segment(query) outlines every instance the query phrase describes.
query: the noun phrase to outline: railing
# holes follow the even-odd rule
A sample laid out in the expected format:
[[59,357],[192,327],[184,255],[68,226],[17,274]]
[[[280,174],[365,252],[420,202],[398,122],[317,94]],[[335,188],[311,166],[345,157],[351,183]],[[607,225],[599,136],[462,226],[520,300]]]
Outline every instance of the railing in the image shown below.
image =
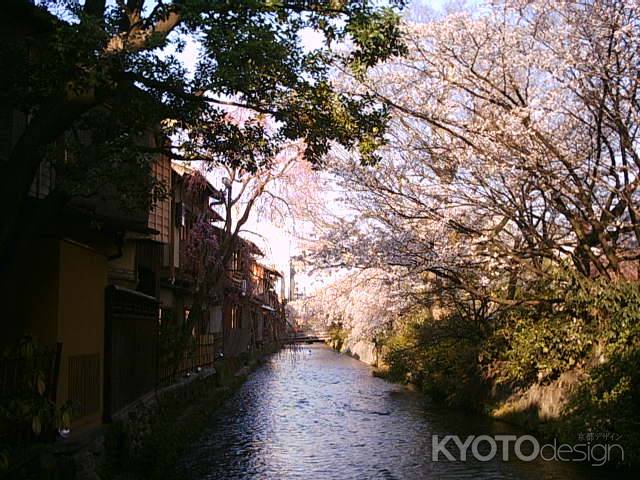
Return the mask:
[[240,287],[244,278],[244,273],[242,270],[236,269],[229,269],[227,271],[229,279],[238,287]]
[[196,335],[194,339],[194,345],[185,352],[182,358],[177,365],[173,365],[161,364],[158,373],[158,386],[165,386],[175,382],[177,379],[186,377],[203,369],[212,367],[216,359],[219,358],[223,348],[222,335],[203,334],[201,335]]

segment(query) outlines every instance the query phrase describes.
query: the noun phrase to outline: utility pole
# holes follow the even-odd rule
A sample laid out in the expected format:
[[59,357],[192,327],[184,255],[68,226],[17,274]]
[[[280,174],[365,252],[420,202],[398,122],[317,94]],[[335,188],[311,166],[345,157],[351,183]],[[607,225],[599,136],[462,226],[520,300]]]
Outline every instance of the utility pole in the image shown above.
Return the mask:
[[296,273],[294,264],[291,257],[289,259],[290,276],[289,281],[289,295],[290,301],[296,300],[295,295],[295,291],[296,293],[295,286],[295,273]]

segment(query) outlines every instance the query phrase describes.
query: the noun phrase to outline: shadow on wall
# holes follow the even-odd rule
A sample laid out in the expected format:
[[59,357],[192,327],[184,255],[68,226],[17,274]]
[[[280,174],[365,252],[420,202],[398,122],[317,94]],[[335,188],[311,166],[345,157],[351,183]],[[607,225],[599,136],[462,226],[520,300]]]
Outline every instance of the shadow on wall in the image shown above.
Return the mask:
[[351,349],[347,348],[342,350],[342,353],[344,353],[348,355],[357,360],[360,360],[360,356],[356,353],[351,351]]

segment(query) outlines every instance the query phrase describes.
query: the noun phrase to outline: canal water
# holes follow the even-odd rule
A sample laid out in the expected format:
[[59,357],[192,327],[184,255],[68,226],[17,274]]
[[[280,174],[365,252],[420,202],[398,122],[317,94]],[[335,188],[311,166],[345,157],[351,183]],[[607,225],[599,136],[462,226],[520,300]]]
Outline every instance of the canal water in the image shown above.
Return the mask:
[[188,478],[197,479],[406,479],[555,479],[620,478],[614,472],[575,463],[536,461],[532,462],[502,461],[500,454],[492,461],[431,461],[432,435],[524,434],[507,425],[484,417],[464,414],[435,406],[421,395],[372,376],[371,368],[361,362],[320,345],[306,346],[296,352],[284,351],[273,356],[251,376],[236,394],[219,410],[213,414],[204,435],[188,454],[182,465]]

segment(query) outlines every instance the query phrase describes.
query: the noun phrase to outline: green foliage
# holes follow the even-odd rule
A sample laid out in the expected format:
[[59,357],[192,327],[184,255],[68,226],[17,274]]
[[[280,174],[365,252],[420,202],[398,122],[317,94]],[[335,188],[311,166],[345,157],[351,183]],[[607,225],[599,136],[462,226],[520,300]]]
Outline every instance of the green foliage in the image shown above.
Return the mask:
[[640,344],[632,347],[622,349],[614,353],[604,362],[589,370],[587,377],[573,391],[570,399],[563,412],[565,423],[560,427],[560,431],[567,440],[575,441],[581,434],[607,435],[608,443],[617,443],[623,446],[625,453],[625,459],[617,458],[616,461],[623,461],[627,464],[640,464],[640,384]]
[[[327,2],[284,2],[276,0],[183,0],[138,2],[75,2],[64,0],[11,0],[4,11],[9,28],[0,38],[0,64],[7,66],[7,75],[0,76],[0,104],[29,116],[29,122],[16,126],[12,145],[0,181],[1,202],[12,207],[0,233],[0,253],[7,256],[20,233],[19,222],[32,220],[24,213],[25,200],[43,159],[53,160],[56,181],[51,196],[60,207],[72,197],[93,198],[87,210],[118,200],[117,209],[143,210],[166,191],[150,175],[149,160],[160,153],[179,160],[200,161],[212,167],[224,164],[252,173],[268,169],[275,155],[293,142],[305,143],[305,159],[317,166],[334,143],[360,152],[363,164],[377,162],[376,149],[384,144],[388,112],[383,102],[373,96],[341,93],[332,80],[336,71],[352,70],[360,75],[366,68],[404,51],[396,8],[403,6],[403,0],[392,0],[384,8],[369,0],[339,0]],[[93,139],[61,141],[69,132],[80,137],[90,131]],[[195,65],[184,53],[186,45],[197,46]],[[302,40],[311,30],[317,34],[317,44],[307,46]],[[352,51],[344,53],[333,44],[352,45]]]
[[20,456],[21,452],[35,443],[52,440],[58,428],[69,428],[71,419],[71,404],[66,404],[59,409],[51,400],[47,389],[46,376],[43,368],[51,362],[50,354],[36,343],[31,337],[24,337],[15,347],[6,349],[2,354],[0,362],[8,368],[6,382],[10,382],[11,376],[15,371],[16,376],[14,384],[5,384],[0,398],[0,439],[10,442],[0,446],[0,476],[10,467],[15,456]]
[[397,40],[401,35],[397,13],[387,7],[377,12],[357,15],[347,27],[347,31],[351,36],[357,48],[351,55],[350,61],[351,67],[356,75],[362,75],[368,68],[373,66],[382,58],[389,55],[399,56],[408,52],[405,45]]
[[565,441],[575,442],[585,434],[609,435],[607,442],[621,444],[625,450],[624,463],[638,464],[640,458],[640,283],[623,281],[613,282],[603,278],[591,279],[560,272],[551,280],[531,283],[526,292],[516,292],[515,298],[544,298],[550,301],[533,304],[524,302],[513,307],[495,312],[484,319],[482,327],[468,315],[463,317],[455,312],[464,310],[450,306],[442,318],[434,319],[427,310],[418,310],[403,317],[385,343],[389,379],[402,382],[413,382],[434,398],[451,404],[479,409],[483,402],[499,402],[500,398],[485,395],[496,382],[509,392],[551,382],[567,371],[575,371],[581,379],[568,394],[568,401],[560,418],[545,425],[545,432],[561,436]]
[[563,414],[566,421],[561,430],[567,437],[575,439],[578,434],[590,433],[610,436],[625,449],[624,463],[636,465],[640,463],[640,370],[640,285],[636,282],[625,282],[613,283],[602,279],[593,281],[589,280],[578,282],[575,294],[572,298],[575,308],[581,308],[597,327],[594,347],[593,364],[587,369],[585,379],[575,388]]
[[332,348],[338,351],[341,351],[344,344],[348,338],[348,331],[341,322],[332,322],[328,330],[330,337],[330,343]]
[[473,409],[479,409],[484,395],[480,367],[477,362],[478,343],[462,332],[450,334],[444,332],[455,325],[455,319],[450,317],[435,321],[427,311],[418,311],[411,314],[385,343],[386,350],[385,361],[389,367],[388,376],[393,381],[414,383],[433,398],[454,406],[463,406]]
[[604,279],[588,279],[560,274],[554,281],[548,283],[544,288],[553,290],[556,301],[533,306],[523,306],[510,310],[503,315],[501,327],[497,329],[494,338],[488,340],[486,346],[502,345],[502,349],[485,355],[503,363],[502,374],[498,381],[524,386],[537,382],[546,382],[554,380],[563,372],[573,368],[589,369],[593,364],[596,356],[616,355],[623,349],[638,342],[640,331],[640,288],[636,282],[611,282]]
[[580,312],[595,326],[598,340],[602,343],[604,355],[617,353],[625,349],[637,346],[640,339],[640,284],[632,281],[612,282],[603,278],[595,280],[581,279],[575,279],[571,285],[566,298],[568,307]]
[[593,334],[581,318],[568,318],[564,315],[550,315],[535,311],[524,311],[514,318],[513,313],[509,314],[508,326],[502,328],[497,335],[504,335],[508,346],[501,359],[504,361],[502,375],[498,378],[499,382],[521,385],[529,385],[535,382],[547,382],[555,379],[563,372],[580,364],[591,350]]
[[[384,142],[385,111],[375,98],[339,95],[330,80],[334,67],[351,68],[358,73],[393,55],[405,53],[397,10],[405,2],[396,0],[381,8],[371,1],[349,0],[325,2],[283,2],[275,0],[234,0],[223,2],[196,0],[149,3],[139,24],[132,26],[125,7],[110,5],[103,11],[89,12],[79,3],[44,0],[41,7],[15,6],[16,11],[42,30],[36,35],[17,39],[7,34],[0,42],[0,60],[13,68],[0,81],[1,91],[11,104],[29,113],[44,113],[48,105],[72,92],[71,100],[81,99],[92,113],[108,107],[117,119],[114,124],[103,122],[104,128],[127,123],[132,134],[125,139],[133,146],[141,146],[137,133],[163,124],[164,135],[179,139],[181,156],[231,164],[252,170],[264,164],[285,141],[306,139],[306,158],[317,164],[334,140],[348,147],[361,146],[364,160],[372,158],[374,147]],[[127,35],[130,29],[161,25],[172,15],[177,21],[164,31],[164,26],[141,42]],[[190,41],[202,47],[192,76],[179,55]],[[226,99],[255,113],[241,122],[229,121]],[[70,122],[63,130],[68,130],[82,120],[86,110],[80,108],[77,114],[59,117]],[[300,40],[309,29],[317,32],[319,40],[310,48]],[[332,46],[337,42],[350,42],[353,50],[342,55]],[[265,129],[263,116],[270,115],[277,123]],[[117,37],[123,38],[123,48],[116,48],[110,42]],[[38,55],[27,54],[36,44]]]
[[[122,111],[115,105],[109,110],[89,112],[66,133],[64,141],[65,155],[64,162],[59,159],[59,148],[54,148],[48,152],[48,159],[54,166],[57,178],[56,187],[58,193],[69,198],[96,199],[100,202],[108,204],[113,208],[129,213],[145,215],[154,202],[167,198],[167,186],[154,179],[151,168],[153,157],[151,153],[145,151],[152,143],[149,133],[144,131],[144,117],[134,112],[131,105]],[[144,102],[139,102],[133,97],[128,101],[132,104],[139,103],[138,107],[144,110]],[[149,145],[142,147],[139,143],[141,138],[147,137]]]

